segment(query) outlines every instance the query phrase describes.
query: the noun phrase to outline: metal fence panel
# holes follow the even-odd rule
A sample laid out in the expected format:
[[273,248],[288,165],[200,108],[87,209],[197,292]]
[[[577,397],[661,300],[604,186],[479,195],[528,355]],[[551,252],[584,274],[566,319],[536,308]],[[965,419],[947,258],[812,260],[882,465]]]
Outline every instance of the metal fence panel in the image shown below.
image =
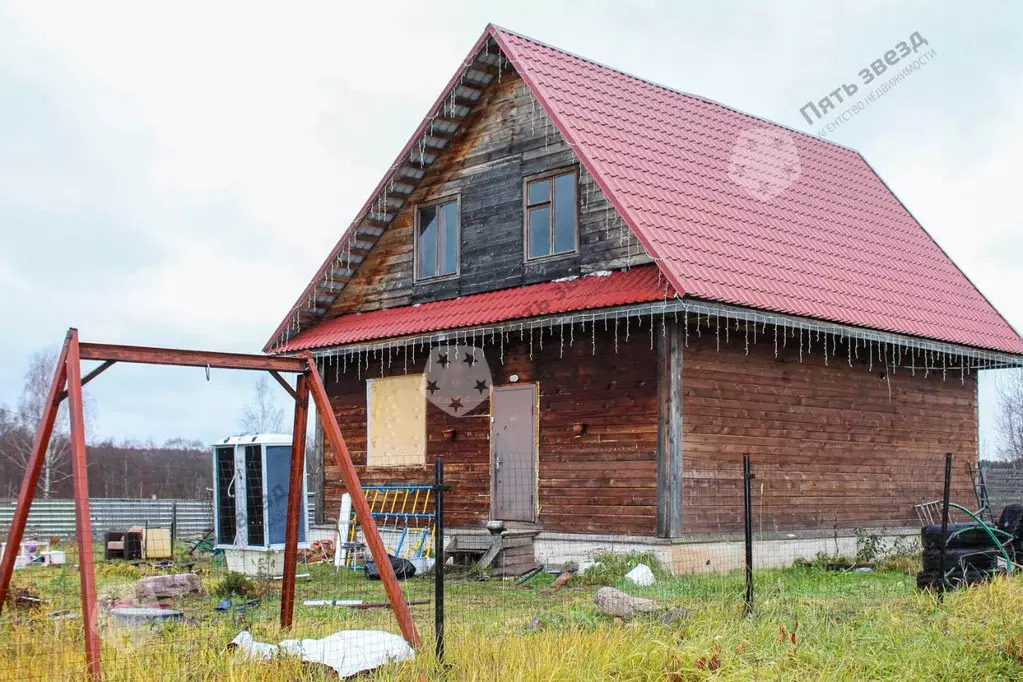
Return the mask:
[[[178,537],[186,538],[201,535],[213,526],[211,502],[207,500],[132,499],[96,498],[90,500],[92,527],[94,536],[99,536],[105,532],[121,530],[134,525],[147,524],[152,527],[170,527],[172,519],[176,515]],[[75,534],[75,514],[74,501],[69,499],[34,500],[30,512],[26,530],[27,535],[67,537]],[[15,506],[14,500],[0,500],[0,535],[5,536],[13,518]],[[309,513],[311,521],[315,512],[313,507],[314,497],[309,498]]]
[[983,470],[988,502],[995,520],[997,520],[1003,507],[1013,503],[1023,503],[1023,469],[1010,466],[991,466],[984,463]]

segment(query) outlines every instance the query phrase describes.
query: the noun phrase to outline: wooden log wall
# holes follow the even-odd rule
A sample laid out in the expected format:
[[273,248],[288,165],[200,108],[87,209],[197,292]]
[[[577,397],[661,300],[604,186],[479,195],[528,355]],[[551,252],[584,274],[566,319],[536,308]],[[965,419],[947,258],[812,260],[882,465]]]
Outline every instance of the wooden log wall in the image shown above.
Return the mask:
[[[616,353],[612,322],[607,332],[598,320],[594,354],[592,326],[574,328],[574,338],[566,326],[563,350],[558,327],[544,332],[542,350],[538,332],[534,332],[531,352],[528,331],[522,340],[518,332],[509,333],[501,363],[499,345],[484,346],[495,384],[506,384],[513,373],[521,382],[539,382],[539,529],[610,534],[654,534],[655,527],[657,427],[657,351],[650,348],[649,320],[632,319],[628,341],[621,321]],[[434,458],[441,453],[446,461],[446,481],[450,487],[445,499],[449,527],[477,527],[489,520],[490,486],[489,400],[464,417],[453,417],[430,403],[427,409],[427,463],[422,467],[396,469],[366,466],[366,377],[387,376],[403,373],[404,360],[399,353],[390,360],[371,359],[360,380],[351,366],[336,379],[333,362],[323,370],[332,404],[363,484],[432,483]],[[343,488],[330,452],[325,453],[325,517],[335,521]],[[425,350],[419,350],[409,372],[424,371]],[[586,424],[586,434],[576,438],[571,427],[577,422]],[[455,429],[455,440],[444,440],[445,429]]]
[[[516,73],[505,71],[500,82],[488,86],[463,132],[427,173],[405,207],[396,216],[329,311],[328,318],[347,313],[425,302],[555,279],[561,277],[651,262],[642,246],[623,223],[588,173],[579,169],[579,253],[528,264],[524,263],[523,178],[551,170],[578,166],[578,160]],[[459,278],[413,283],[415,205],[459,194],[461,207],[460,274]]]
[[775,359],[773,327],[745,352],[745,335],[732,329],[727,347],[721,333],[722,351],[715,351],[715,332],[705,328],[700,339],[691,334],[683,365],[683,528],[686,535],[742,532],[742,454],[750,453],[756,478],[753,482],[754,532],[784,534],[788,531],[918,526],[914,505],[942,498],[945,452],[954,453],[952,500],[974,509],[976,502],[966,465],[977,460],[978,444],[977,388],[975,374],[961,382],[959,369],[949,373],[944,381],[940,370],[925,378],[922,370],[899,369],[890,374],[875,356],[872,372],[865,361],[867,350],[859,348],[860,359],[850,368],[846,347],[839,343],[837,355],[825,363],[820,342],[799,361],[798,339],[791,338]]

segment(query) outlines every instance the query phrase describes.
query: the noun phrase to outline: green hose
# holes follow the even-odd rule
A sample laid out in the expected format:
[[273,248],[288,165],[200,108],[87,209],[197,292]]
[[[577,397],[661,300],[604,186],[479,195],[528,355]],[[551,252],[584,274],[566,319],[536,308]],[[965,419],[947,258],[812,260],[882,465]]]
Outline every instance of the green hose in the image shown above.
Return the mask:
[[[997,528],[993,528],[981,520],[978,515],[966,508],[955,503],[949,503],[949,506],[954,508],[966,514],[984,529],[994,544],[998,547],[1005,560],[1008,574],[1012,574],[1014,569],[1014,564],[1003,544],[994,533],[1001,535],[1010,540],[1014,539],[1013,535]],[[950,540],[954,537],[966,531],[966,529],[954,532],[947,538]]]

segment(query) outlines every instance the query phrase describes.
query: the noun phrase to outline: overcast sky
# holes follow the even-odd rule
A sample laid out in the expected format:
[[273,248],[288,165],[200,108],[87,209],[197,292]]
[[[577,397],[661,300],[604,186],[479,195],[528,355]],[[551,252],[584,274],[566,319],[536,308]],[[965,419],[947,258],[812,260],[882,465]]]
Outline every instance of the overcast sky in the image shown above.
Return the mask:
[[[1023,186],[1023,2],[611,2],[561,3],[402,2],[342,3],[200,3],[91,2],[6,2],[0,10],[0,402],[14,405],[31,352],[60,343],[68,326],[77,326],[85,340],[258,352],[489,21],[612,66],[812,133],[798,108],[857,78],[860,69],[918,30],[938,56],[829,137],[860,150],[923,225],[1012,324],[1023,330],[1023,221],[1018,202]],[[233,432],[254,377],[216,370],[208,384],[202,370],[118,366],[92,385],[92,437],[213,439]],[[988,376],[981,389],[982,439],[988,439],[995,391]]]

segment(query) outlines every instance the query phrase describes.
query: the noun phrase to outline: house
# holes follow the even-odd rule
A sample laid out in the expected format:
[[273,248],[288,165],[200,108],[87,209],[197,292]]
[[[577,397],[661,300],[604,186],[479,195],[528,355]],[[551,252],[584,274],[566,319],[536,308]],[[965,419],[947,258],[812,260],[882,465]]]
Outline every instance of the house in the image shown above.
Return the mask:
[[[742,455],[753,458],[758,537],[802,544],[779,552],[816,551],[822,538],[851,537],[856,528],[906,529],[918,525],[914,505],[941,497],[944,453],[955,455],[954,498],[969,505],[975,498],[966,467],[978,457],[977,371],[1023,364],[1023,342],[856,151],[615,70],[495,26],[488,27],[264,348],[272,354],[315,353],[363,484],[429,483],[435,456],[444,455],[449,486],[446,521],[448,529],[480,529],[492,518],[534,533],[536,546],[574,556],[610,543],[654,549],[682,571],[714,562],[691,548],[742,536]],[[337,511],[343,489],[329,453],[325,459],[323,509]]]

